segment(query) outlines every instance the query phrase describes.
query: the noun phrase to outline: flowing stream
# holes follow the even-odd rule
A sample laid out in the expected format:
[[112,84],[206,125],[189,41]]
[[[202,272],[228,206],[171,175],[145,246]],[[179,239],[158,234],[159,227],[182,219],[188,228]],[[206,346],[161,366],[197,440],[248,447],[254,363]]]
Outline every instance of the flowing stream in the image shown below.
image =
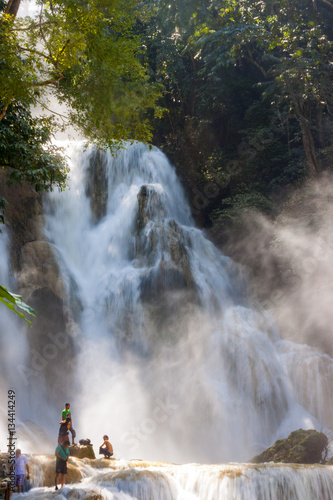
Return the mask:
[[[333,497],[332,468],[232,465],[228,466],[152,464],[129,466],[123,457],[184,463],[189,462],[214,463],[248,460],[276,440],[299,428],[333,428],[332,384],[333,380],[333,359],[319,351],[281,339],[272,321],[261,309],[253,309],[248,302],[247,280],[241,269],[219,251],[194,224],[186,198],[172,166],[158,149],[139,144],[128,146],[113,157],[109,154],[83,148],[79,142],[66,145],[71,167],[69,189],[61,193],[54,191],[45,199],[45,234],[56,255],[66,296],[69,328],[65,333],[74,346],[69,362],[63,354],[57,360],[62,384],[66,384],[78,438],[91,438],[97,453],[103,434],[108,434],[115,450],[115,455],[128,465],[120,470],[102,471],[85,480],[92,487],[104,488],[102,496],[88,498],[192,499],[285,500],[328,499]],[[41,373],[47,387],[48,369]],[[42,490],[34,498],[48,498]],[[53,427],[57,428],[58,407]]]

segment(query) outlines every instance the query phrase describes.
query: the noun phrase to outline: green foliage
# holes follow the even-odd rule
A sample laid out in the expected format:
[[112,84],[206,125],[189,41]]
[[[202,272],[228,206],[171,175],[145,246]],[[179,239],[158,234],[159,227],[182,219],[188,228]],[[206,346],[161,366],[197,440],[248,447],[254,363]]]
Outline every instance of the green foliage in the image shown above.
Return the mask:
[[[135,0],[79,0],[58,0],[50,2],[42,0],[38,2],[38,13],[33,17],[16,17],[10,14],[9,2],[0,4],[0,169],[6,169],[8,184],[25,181],[32,184],[38,190],[50,190],[54,185],[64,189],[67,173],[66,162],[60,151],[51,145],[50,137],[57,130],[72,124],[89,142],[101,147],[116,148],[120,141],[129,139],[147,141],[151,139],[151,118],[161,116],[162,108],[156,104],[160,94],[160,85],[150,81],[144,61],[144,48],[140,37],[134,33],[134,25],[141,16]],[[43,111],[51,111],[51,116],[32,117],[30,110],[34,105]],[[58,103],[64,103],[67,107],[66,117],[57,112]],[[0,206],[0,222],[4,222],[4,202]],[[21,0],[13,0],[19,5]]]
[[[4,118],[0,123],[0,168],[5,170],[7,174],[7,182],[10,184],[26,181],[35,186],[36,191],[42,190],[50,190],[55,185],[60,188],[64,188],[66,180],[67,170],[65,161],[58,149],[51,145],[50,140],[52,122],[52,118],[40,118],[32,117],[30,111],[25,107],[18,103],[10,105]],[[4,204],[1,208],[5,208]]]
[[[7,204],[7,200],[4,197],[0,196],[0,225],[5,223],[6,219],[5,216],[5,212]],[[1,234],[1,229],[0,232]]]
[[239,193],[232,197],[223,199],[222,208],[214,210],[211,218],[218,224],[222,226],[227,225],[231,220],[233,221],[237,220],[239,216],[249,211],[259,211],[267,214],[271,212],[272,208],[272,203],[264,196],[260,192],[250,191],[252,192]]
[[[199,210],[193,204],[194,212],[203,225],[226,223],[247,208],[268,212],[272,207],[271,198],[280,198],[287,185],[302,182],[306,176],[315,175],[325,166],[330,164],[333,92],[332,58],[333,54],[333,10],[326,2],[306,0],[264,2],[248,0],[212,0],[208,1],[191,0],[170,3],[151,0],[143,3],[155,12],[149,24],[143,27],[149,67],[153,77],[164,84],[163,104],[169,112],[156,124],[155,140],[169,155],[176,164],[191,200],[206,199]],[[214,196],[206,196],[207,185],[215,185]]]
[[[26,318],[24,314],[25,313],[29,314],[36,317],[35,311],[29,306],[22,301],[22,297],[18,295],[12,293],[8,291],[6,287],[0,285],[0,301],[12,311],[26,321],[31,325],[31,321]],[[24,313],[17,310],[17,308],[21,309]]]
[[72,123],[91,140],[104,146],[123,139],[150,140],[151,134],[147,114],[152,111],[159,115],[160,109],[154,105],[159,94],[158,86],[149,82],[145,67],[140,63],[139,54],[142,49],[140,39],[133,34],[132,25],[139,14],[134,0],[89,1],[74,2],[70,0],[60,0],[51,3],[43,1],[39,2],[39,14],[34,18],[17,18],[3,13],[0,25],[0,99],[3,114],[8,106],[14,100],[26,105],[37,104],[47,107],[50,90],[59,100],[70,106],[69,116]]

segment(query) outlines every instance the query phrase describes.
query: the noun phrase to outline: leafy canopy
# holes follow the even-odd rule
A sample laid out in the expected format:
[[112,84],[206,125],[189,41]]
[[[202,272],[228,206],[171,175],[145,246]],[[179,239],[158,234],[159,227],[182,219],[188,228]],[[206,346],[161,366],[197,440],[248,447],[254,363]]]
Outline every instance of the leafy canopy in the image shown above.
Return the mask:
[[68,120],[89,139],[101,145],[110,146],[113,141],[128,139],[149,140],[151,136],[148,115],[162,111],[155,105],[160,92],[158,86],[150,83],[145,66],[139,58],[142,50],[140,38],[134,34],[132,29],[135,19],[141,14],[136,10],[136,0],[56,0],[48,1],[40,0],[37,5],[39,10],[35,17],[20,18],[10,14],[9,4],[2,15],[0,25],[0,118],[4,117],[10,104],[15,101],[25,105],[49,106],[50,95],[69,105]]

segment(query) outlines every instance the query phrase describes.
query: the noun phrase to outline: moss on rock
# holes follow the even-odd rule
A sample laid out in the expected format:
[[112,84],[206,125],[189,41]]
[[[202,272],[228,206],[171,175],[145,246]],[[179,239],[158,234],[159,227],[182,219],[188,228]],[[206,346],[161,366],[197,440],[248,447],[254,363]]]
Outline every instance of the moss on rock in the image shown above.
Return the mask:
[[323,461],[323,457],[328,445],[328,439],[326,435],[320,432],[313,430],[306,430],[300,429],[293,432],[285,439],[277,440],[274,445],[265,450],[264,452],[256,456],[249,461],[252,463],[272,462],[305,464],[322,463]]

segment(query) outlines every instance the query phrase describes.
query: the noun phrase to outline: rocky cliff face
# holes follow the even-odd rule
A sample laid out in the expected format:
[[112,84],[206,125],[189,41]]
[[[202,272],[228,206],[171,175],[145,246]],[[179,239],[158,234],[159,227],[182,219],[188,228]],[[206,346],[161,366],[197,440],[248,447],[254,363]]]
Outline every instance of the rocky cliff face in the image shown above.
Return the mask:
[[[161,338],[166,336],[170,338],[173,332],[179,329],[174,327],[179,321],[179,317],[184,317],[191,312],[193,306],[200,303],[191,269],[187,246],[191,244],[186,239],[186,235],[176,221],[172,219],[167,219],[159,194],[154,188],[143,185],[138,194],[138,211],[135,225],[136,247],[136,257],[142,266],[147,266],[147,271],[141,282],[141,299],[145,310],[146,330],[158,332]],[[158,340],[154,338],[152,345]]]
[[50,394],[62,396],[58,381],[58,373],[57,352],[63,354],[69,375],[72,367],[71,360],[73,352],[73,344],[72,337],[67,336],[73,321],[69,316],[65,300],[65,288],[52,247],[46,240],[43,231],[44,224],[42,195],[36,192],[31,185],[27,184],[7,186],[5,175],[1,174],[0,179],[1,194],[8,200],[7,219],[7,228],[10,239],[9,249],[11,270],[16,284],[14,291],[22,295],[24,301],[35,309],[37,316],[28,332],[30,352],[27,357],[28,363],[24,375],[33,381],[40,375],[41,371],[45,374]]

